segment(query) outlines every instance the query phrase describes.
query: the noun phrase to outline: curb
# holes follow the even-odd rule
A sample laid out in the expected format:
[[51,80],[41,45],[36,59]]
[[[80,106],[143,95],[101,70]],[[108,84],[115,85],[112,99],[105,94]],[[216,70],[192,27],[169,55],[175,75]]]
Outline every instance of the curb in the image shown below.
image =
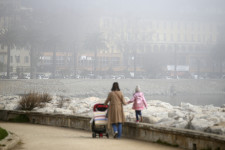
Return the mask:
[[16,134],[9,132],[8,131],[8,136],[2,140],[0,142],[0,150],[7,150],[11,149],[17,145],[20,141],[20,139]]

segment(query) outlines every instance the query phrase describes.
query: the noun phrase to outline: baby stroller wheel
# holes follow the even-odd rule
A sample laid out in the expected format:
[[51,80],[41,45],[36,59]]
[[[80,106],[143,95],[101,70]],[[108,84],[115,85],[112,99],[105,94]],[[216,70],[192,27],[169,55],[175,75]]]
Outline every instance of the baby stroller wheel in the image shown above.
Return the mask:
[[92,135],[93,138],[96,138],[96,133],[93,132]]

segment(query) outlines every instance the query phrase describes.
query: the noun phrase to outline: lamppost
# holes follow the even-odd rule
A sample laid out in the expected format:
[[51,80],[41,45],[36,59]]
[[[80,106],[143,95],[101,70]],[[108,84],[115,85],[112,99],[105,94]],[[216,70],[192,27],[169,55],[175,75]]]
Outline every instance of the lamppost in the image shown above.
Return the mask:
[[177,45],[175,45],[174,50],[174,78],[177,78]]
[[132,56],[131,58],[133,62],[133,77],[135,77],[135,73],[136,69],[135,64],[135,56]]

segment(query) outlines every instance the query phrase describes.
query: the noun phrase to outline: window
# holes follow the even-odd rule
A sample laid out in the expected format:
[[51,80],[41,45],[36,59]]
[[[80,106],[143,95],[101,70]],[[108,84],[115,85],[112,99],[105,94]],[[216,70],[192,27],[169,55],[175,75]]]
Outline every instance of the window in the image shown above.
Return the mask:
[[119,58],[117,57],[111,57],[111,59],[112,65],[116,66],[119,65]]
[[186,47],[183,45],[181,48],[182,51],[185,52],[186,52]]
[[201,40],[201,36],[199,34],[198,36],[198,42],[202,41]]
[[156,37],[158,42],[160,40],[158,32],[156,36],[158,37]]
[[0,54],[0,62],[3,63],[4,57],[5,56],[1,56]]
[[188,50],[189,52],[193,52],[194,49],[193,46],[189,45]]
[[162,45],[160,47],[160,52],[164,52],[165,51],[165,47],[166,46]]
[[187,24],[185,22],[184,26],[185,32],[187,29]]
[[25,56],[24,61],[25,63],[29,63],[29,57],[27,56]]
[[205,42],[206,40],[206,36],[204,35],[202,35],[202,42]]
[[173,23],[171,21],[170,28],[173,29]]
[[209,37],[209,42],[212,42],[212,34],[210,34]]
[[156,45],[154,45],[153,50],[154,52],[158,52],[159,51],[159,47]]
[[10,56],[10,63],[13,63],[13,56]]
[[184,40],[184,42],[187,42],[187,35],[185,34],[183,34]]
[[192,33],[191,38],[192,42],[194,42],[194,35]]
[[177,29],[180,30],[180,23],[178,21],[177,25]]
[[166,33],[164,33],[164,41],[166,41],[167,40]]
[[173,40],[173,34],[171,34],[170,39],[172,42]]
[[16,63],[20,63],[20,56],[16,56],[15,55]]
[[177,37],[177,41],[181,41],[180,34],[178,34]]
[[164,29],[168,28],[167,27],[167,25],[165,21],[164,23]]

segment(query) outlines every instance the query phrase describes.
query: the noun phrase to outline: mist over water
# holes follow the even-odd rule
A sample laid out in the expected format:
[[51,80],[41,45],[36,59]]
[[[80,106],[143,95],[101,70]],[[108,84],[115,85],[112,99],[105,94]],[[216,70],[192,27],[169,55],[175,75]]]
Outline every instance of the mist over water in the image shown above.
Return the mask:
[[160,100],[166,102],[167,102],[174,106],[180,106],[181,103],[189,103],[193,105],[203,105],[201,106],[207,105],[211,105],[220,107],[220,106],[224,105],[225,101],[225,95],[223,94],[190,94],[192,95],[188,94],[190,95],[178,95],[170,97],[166,96],[147,96],[146,98],[147,100],[152,99]]
[[[0,0],[0,79],[46,79],[47,83],[56,82],[60,85],[60,81],[50,79],[64,79],[84,81],[91,79],[96,79],[101,80],[102,87],[110,89],[112,82],[108,85],[108,81],[120,79],[128,80],[133,82],[126,94],[132,96],[132,89],[137,84],[141,84],[135,79],[159,79],[161,81],[158,87],[164,88],[162,82],[166,82],[169,80],[176,80],[189,79],[193,86],[195,81],[204,80],[208,83],[211,83],[206,80],[215,79],[224,82],[225,76],[225,0],[220,0],[104,0]],[[150,92],[155,88],[147,85],[143,89],[146,94],[147,99],[158,99],[169,103],[173,105],[180,105],[181,102],[187,102],[197,105],[205,105],[212,104],[219,107],[225,103],[225,92],[223,88],[219,88],[219,91],[203,90],[203,94],[194,92],[190,90],[189,93],[177,93],[174,95],[159,94],[160,88],[152,93]],[[37,90],[41,90],[46,89],[45,82],[36,83]],[[93,91],[98,89],[98,83],[89,90]],[[76,88],[81,88],[85,89],[86,85],[81,84]],[[71,86],[62,90],[72,91]],[[20,86],[15,86],[8,89],[18,88],[20,92]],[[83,91],[75,94],[81,95]],[[108,90],[104,90],[106,95]],[[107,83],[108,87],[103,86]],[[102,97],[102,93],[98,96]]]

